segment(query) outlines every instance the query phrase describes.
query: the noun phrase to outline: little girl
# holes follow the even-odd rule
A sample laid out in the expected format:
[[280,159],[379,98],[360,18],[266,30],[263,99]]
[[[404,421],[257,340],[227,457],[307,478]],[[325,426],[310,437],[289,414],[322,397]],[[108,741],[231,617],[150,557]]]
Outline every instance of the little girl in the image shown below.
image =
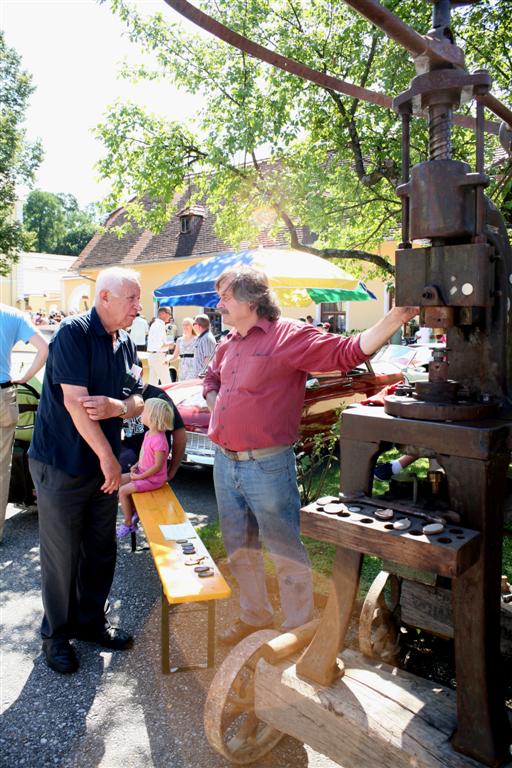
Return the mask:
[[119,499],[124,516],[124,521],[117,529],[117,538],[122,538],[136,529],[137,518],[131,497],[134,492],[143,492],[160,488],[165,484],[167,477],[167,459],[169,452],[165,431],[172,430],[174,423],[174,414],[170,405],[164,400],[157,398],[148,398],[141,416],[142,423],[149,429],[145,434],[137,464],[133,465],[130,472],[122,475],[121,484],[119,491]]

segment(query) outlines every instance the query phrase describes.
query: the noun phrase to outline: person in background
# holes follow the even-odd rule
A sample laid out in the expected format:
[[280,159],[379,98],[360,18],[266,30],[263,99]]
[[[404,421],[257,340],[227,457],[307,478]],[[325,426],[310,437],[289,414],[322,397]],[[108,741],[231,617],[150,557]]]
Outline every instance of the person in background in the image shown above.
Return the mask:
[[360,334],[348,337],[321,332],[310,325],[279,317],[280,310],[264,273],[247,267],[223,272],[214,286],[220,297],[218,308],[231,331],[220,343],[206,372],[203,393],[211,413],[208,436],[216,445],[214,481],[222,533],[231,569],[240,587],[240,618],[219,634],[221,641],[232,645],[250,634],[273,623],[273,609],[268,597],[261,548],[262,541],[271,556],[277,571],[282,612],[284,616],[283,632],[310,621],[313,611],[313,592],[309,559],[300,537],[300,503],[293,446],[296,440],[304,399],[307,371],[348,370],[366,360],[380,348],[397,328],[418,312],[417,307],[395,308],[373,326]]
[[147,338],[149,330],[149,326],[147,321],[141,313],[138,313],[133,322],[129,332],[132,340],[136,346],[137,351],[145,351],[147,347]]
[[90,311],[63,320],[51,341],[40,402],[29,454],[30,471],[36,487],[39,517],[42,595],[44,612],[41,629],[44,656],[49,667],[58,673],[74,673],[80,665],[70,639],[77,638],[113,650],[125,650],[133,644],[133,638],[120,628],[111,626],[104,613],[114,574],[116,559],[116,521],[121,470],[119,462],[122,420],[139,415],[143,409],[141,372],[135,347],[126,331],[140,310],[140,283],[136,271],[114,267],[100,272],[96,279],[94,306]]
[[134,531],[138,520],[131,497],[133,493],[137,493],[160,489],[167,481],[167,458],[169,450],[165,432],[172,430],[174,425],[174,418],[173,409],[164,400],[157,398],[150,398],[145,401],[144,409],[141,416],[142,424],[148,428],[144,436],[143,443],[137,463],[131,467],[130,472],[122,475],[119,496],[120,505],[123,511],[124,521],[118,528],[116,534],[117,538],[121,538]]
[[385,481],[389,481],[394,476],[399,474],[408,466],[417,460],[417,456],[406,454],[404,454],[397,459],[390,462],[385,462],[377,463],[374,470],[374,476],[380,480]]
[[[168,451],[171,455],[167,478],[170,482],[175,476],[185,452],[187,440],[186,432],[182,418],[173,401],[165,391],[156,385],[145,384],[142,393],[144,402],[151,398],[158,398],[163,400],[172,408],[174,417],[173,429],[166,432]],[[145,428],[139,415],[123,422],[123,436],[121,452],[119,459],[123,473],[129,472],[130,468],[136,463],[143,443]]]
[[166,325],[167,340],[172,346],[177,339],[178,329],[176,323],[175,324],[172,308],[170,317]]
[[167,356],[167,351],[173,346],[173,342],[167,340],[166,324],[172,317],[172,313],[169,307],[159,307],[157,316],[152,323],[149,331],[147,343],[149,374],[149,384],[167,386],[172,383]]
[[306,317],[306,323],[310,325],[314,325],[314,318],[310,315],[308,314]]
[[[13,445],[16,425],[19,415],[16,397],[16,384],[23,384],[30,380],[45,364],[48,353],[48,344],[40,333],[21,311],[4,304],[0,304],[0,541],[2,540],[5,517],[9,491]],[[36,350],[36,354],[32,362],[23,375],[16,378],[11,377],[11,355],[13,347],[20,341],[31,344]]]
[[194,319],[194,329],[198,336],[195,349],[195,375],[199,376],[202,372],[214,353],[216,346],[216,340],[210,330],[210,323],[207,314],[197,314]]
[[178,380],[181,381],[197,377],[196,369],[195,352],[197,340],[193,324],[194,322],[191,317],[185,317],[182,322],[182,326],[183,334],[176,342],[174,353],[170,360],[171,363],[179,358],[179,363]]
[[432,329],[427,327],[420,327],[420,329],[416,332],[415,337],[416,343],[420,345],[424,345],[428,346],[431,342],[432,333]]

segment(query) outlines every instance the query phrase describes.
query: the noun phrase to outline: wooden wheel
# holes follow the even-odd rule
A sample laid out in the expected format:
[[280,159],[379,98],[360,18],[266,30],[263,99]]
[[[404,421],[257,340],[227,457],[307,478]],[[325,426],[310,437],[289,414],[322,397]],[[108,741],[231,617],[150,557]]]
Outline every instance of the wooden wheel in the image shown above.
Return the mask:
[[204,718],[206,735],[212,747],[233,763],[247,764],[255,761],[267,753],[277,744],[284,734],[258,719],[254,711],[254,677],[256,662],[265,643],[281,634],[273,630],[261,630],[242,640],[230,653],[223,662],[212,681],[206,701]]

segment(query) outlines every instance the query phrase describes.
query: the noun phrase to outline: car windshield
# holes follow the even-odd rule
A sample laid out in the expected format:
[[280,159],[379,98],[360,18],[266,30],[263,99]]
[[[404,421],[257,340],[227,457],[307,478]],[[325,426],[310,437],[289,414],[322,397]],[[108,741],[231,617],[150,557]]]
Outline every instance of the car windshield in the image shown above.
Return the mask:
[[[376,374],[382,375],[387,373],[391,373],[409,368],[420,368],[428,364],[432,358],[431,350],[428,346],[414,345],[405,346],[389,344],[381,348],[373,357],[370,362],[371,368]],[[365,362],[358,367],[358,370],[363,371],[367,370]]]

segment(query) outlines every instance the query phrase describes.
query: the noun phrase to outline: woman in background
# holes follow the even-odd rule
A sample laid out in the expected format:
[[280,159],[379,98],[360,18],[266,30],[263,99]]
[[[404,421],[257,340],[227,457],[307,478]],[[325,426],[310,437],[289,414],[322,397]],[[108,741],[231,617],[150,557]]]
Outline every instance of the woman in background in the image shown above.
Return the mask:
[[182,320],[182,327],[183,335],[177,339],[175,347],[174,354],[170,360],[171,364],[175,360],[179,358],[179,365],[178,380],[181,381],[196,377],[194,360],[197,337],[193,328],[193,318],[187,317]]

